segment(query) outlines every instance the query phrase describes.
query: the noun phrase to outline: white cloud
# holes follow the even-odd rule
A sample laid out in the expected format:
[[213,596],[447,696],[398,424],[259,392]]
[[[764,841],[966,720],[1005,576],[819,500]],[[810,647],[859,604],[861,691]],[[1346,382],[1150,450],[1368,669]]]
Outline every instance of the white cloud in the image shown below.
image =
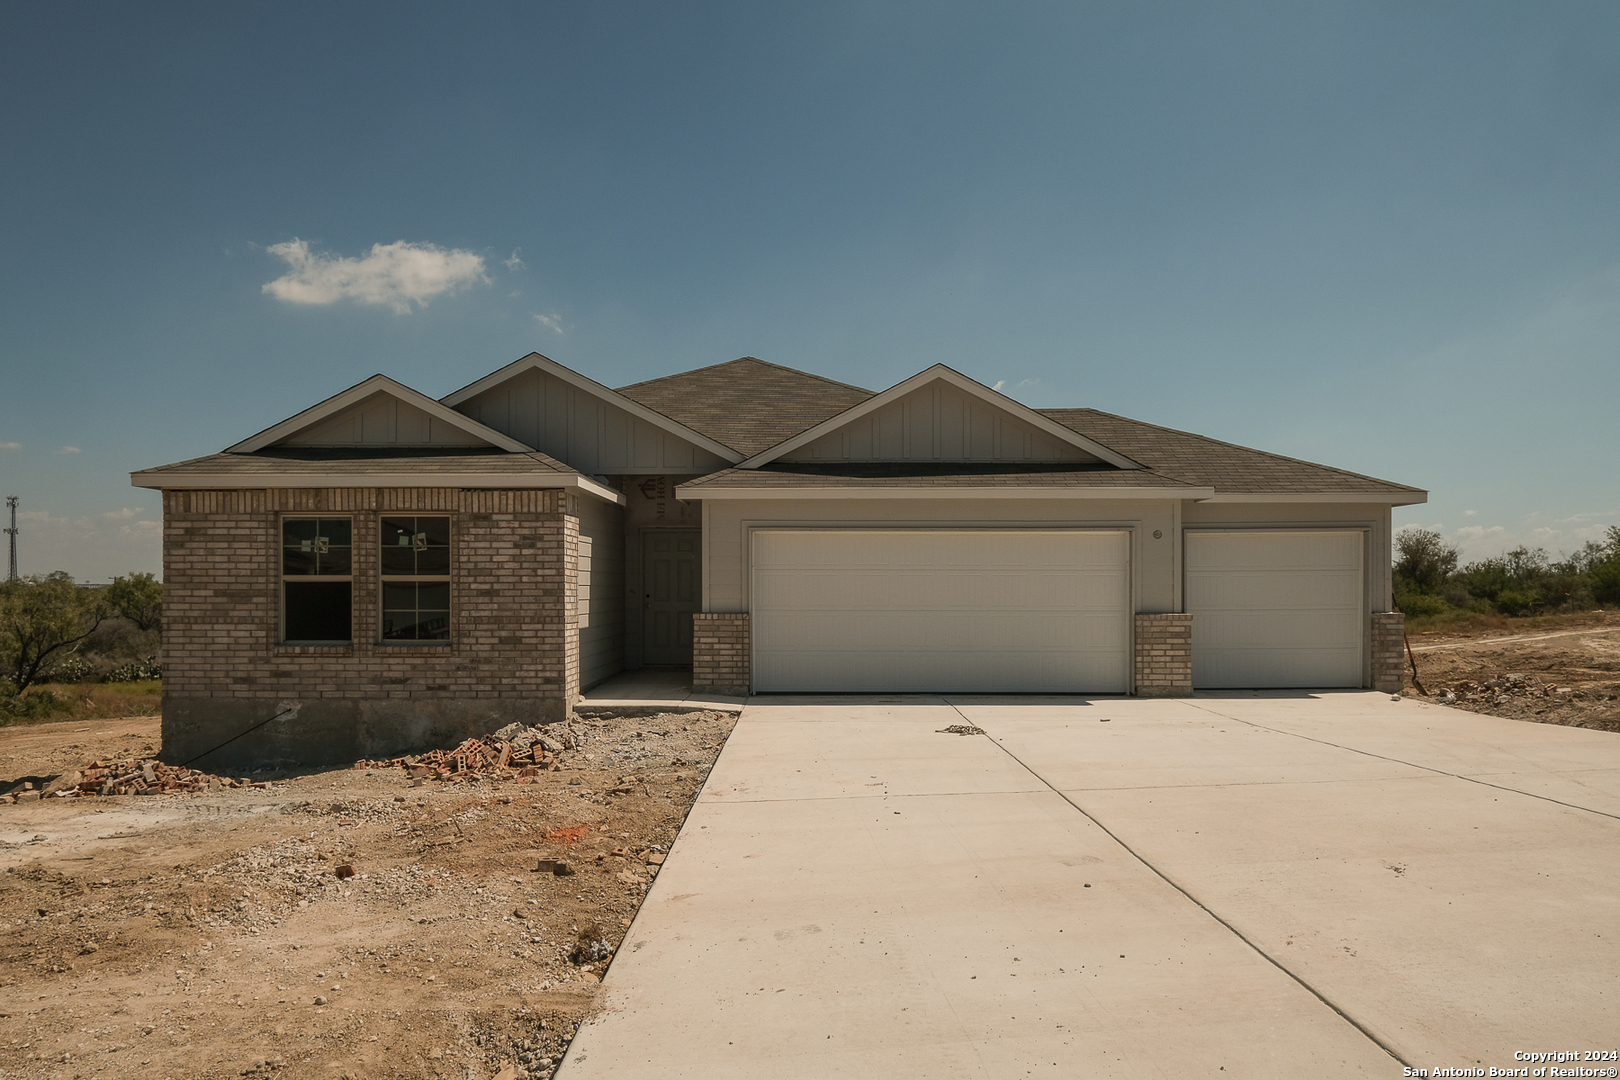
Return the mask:
[[20,450],[22,446],[21,442],[11,441],[0,442],[0,450]]
[[1478,511],[1470,509],[1464,511],[1464,517],[1474,517],[1478,515]]
[[61,455],[75,455],[83,452],[80,448],[69,445],[60,448],[57,453]]
[[510,270],[524,269],[526,265],[519,256],[520,249],[515,248],[510,257],[502,262]]
[[375,243],[367,255],[355,259],[311,252],[308,242],[296,239],[267,247],[266,251],[287,261],[289,273],[264,285],[262,291],[285,302],[324,305],[348,298],[362,304],[385,305],[401,315],[409,312],[413,303],[423,307],[431,298],[488,280],[483,257],[469,251],[444,249],[432,244],[399,241],[385,245]]
[[561,316],[556,314],[546,315],[535,313],[531,313],[533,318],[540,324],[549,328],[559,334],[564,333],[561,323]]
[[58,516],[47,510],[20,510],[18,514],[20,570],[25,574],[44,574],[60,569],[72,572],[77,579],[88,581],[110,581],[113,576],[137,569],[159,570],[163,523],[148,516],[153,512],[126,507],[75,518]]

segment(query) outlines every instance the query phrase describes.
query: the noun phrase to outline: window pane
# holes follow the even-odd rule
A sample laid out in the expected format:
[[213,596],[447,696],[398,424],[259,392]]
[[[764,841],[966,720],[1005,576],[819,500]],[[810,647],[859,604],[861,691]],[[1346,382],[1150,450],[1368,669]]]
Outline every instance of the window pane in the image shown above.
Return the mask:
[[311,575],[316,573],[316,557],[312,550],[300,550],[297,546],[284,547],[283,556],[283,574],[288,575]]
[[415,551],[409,547],[396,547],[382,546],[381,551],[381,568],[383,574],[413,575],[415,571]]
[[346,582],[286,582],[284,586],[286,615],[285,641],[349,641],[351,637],[351,584]]
[[412,550],[412,537],[416,531],[413,518],[399,517],[384,517],[381,522],[380,535],[380,542],[384,550],[393,549]]
[[395,517],[382,518],[379,538],[383,573],[415,576],[449,574],[449,517]]
[[316,572],[323,575],[349,575],[352,571],[352,549],[348,547],[339,547],[329,542],[328,550],[324,553],[318,555],[318,568]]
[[415,573],[419,575],[448,575],[450,566],[449,549],[445,547],[431,547],[417,552],[416,567]]
[[299,519],[289,518],[283,520],[283,542],[285,546],[299,547],[301,542],[312,541],[319,531],[318,522],[314,519]]
[[388,583],[384,585],[383,637],[387,640],[445,640],[449,638],[448,583],[411,583]]
[[320,519],[320,533],[328,538],[332,546],[350,547],[352,543],[351,534],[352,527],[350,519],[345,518],[336,519]]
[[349,575],[352,571],[352,522],[346,518],[309,519],[305,518],[283,519],[283,573],[287,575]]

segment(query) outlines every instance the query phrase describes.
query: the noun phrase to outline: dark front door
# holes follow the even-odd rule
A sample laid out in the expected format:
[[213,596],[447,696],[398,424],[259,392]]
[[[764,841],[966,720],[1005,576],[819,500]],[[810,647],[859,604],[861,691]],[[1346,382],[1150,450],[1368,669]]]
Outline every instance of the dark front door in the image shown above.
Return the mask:
[[644,664],[691,664],[693,660],[693,614],[699,609],[700,597],[699,578],[700,530],[650,530],[644,534],[643,600],[644,614]]

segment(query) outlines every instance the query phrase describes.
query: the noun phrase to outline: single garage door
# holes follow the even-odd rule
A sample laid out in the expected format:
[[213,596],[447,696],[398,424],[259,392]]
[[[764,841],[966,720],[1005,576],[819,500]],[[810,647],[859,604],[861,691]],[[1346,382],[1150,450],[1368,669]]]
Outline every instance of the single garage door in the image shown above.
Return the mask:
[[1188,531],[1185,535],[1185,607],[1192,616],[1192,675],[1195,688],[1360,687],[1364,681],[1363,644],[1367,623],[1363,578],[1363,534],[1359,531],[1263,531],[1237,532]]
[[997,530],[756,530],[752,535],[753,671],[757,691],[838,692],[1125,692],[1129,681],[1130,604],[1128,534],[1122,531]]

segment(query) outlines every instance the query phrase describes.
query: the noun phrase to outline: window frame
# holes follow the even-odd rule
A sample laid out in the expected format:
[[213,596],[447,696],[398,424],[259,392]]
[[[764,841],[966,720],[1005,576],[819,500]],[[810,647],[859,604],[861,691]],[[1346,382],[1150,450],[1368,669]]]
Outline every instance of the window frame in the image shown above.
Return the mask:
[[[455,600],[454,573],[457,549],[455,515],[447,511],[432,511],[402,510],[378,512],[376,516],[376,536],[373,553],[376,560],[377,586],[375,599],[376,623],[376,640],[379,646],[393,648],[448,648],[454,645]],[[387,520],[403,518],[414,520],[435,519],[444,521],[446,536],[446,568],[443,574],[410,574],[390,573],[383,565],[384,540]],[[434,638],[395,638],[386,635],[386,598],[388,585],[405,583],[443,583],[446,587],[446,636]]]
[[[354,642],[355,615],[354,560],[355,554],[356,520],[353,514],[295,513],[279,514],[277,520],[278,584],[278,645],[298,647],[305,646],[321,647],[352,646]],[[289,574],[286,568],[287,524],[294,521],[345,521],[349,527],[349,572],[345,574]],[[289,636],[287,588],[288,584],[344,584],[348,586],[348,609],[349,635],[345,638],[294,638]]]

